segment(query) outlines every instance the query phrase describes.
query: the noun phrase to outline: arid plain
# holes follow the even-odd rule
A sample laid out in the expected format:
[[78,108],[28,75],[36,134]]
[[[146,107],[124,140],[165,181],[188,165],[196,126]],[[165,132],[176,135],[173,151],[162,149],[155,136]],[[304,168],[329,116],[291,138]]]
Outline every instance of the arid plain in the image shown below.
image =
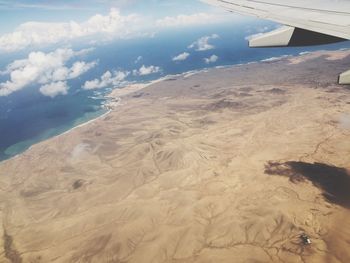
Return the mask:
[[[204,262],[350,262],[350,178],[347,168],[350,168],[350,87],[336,85],[336,76],[350,65],[349,51],[325,51],[274,61],[211,70],[197,74],[172,77],[141,89],[135,87],[114,92],[110,95],[122,99],[108,114],[88,124],[34,146],[21,155],[0,164],[0,221],[2,228],[2,238],[0,242],[0,262],[12,263],[81,262]],[[305,245],[299,237],[303,232],[312,239],[312,245]]]

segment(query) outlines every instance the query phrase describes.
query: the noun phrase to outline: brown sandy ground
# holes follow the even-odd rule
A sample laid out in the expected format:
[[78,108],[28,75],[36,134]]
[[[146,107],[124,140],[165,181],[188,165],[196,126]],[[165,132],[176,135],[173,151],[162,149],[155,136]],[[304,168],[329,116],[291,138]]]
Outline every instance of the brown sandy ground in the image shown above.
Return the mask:
[[[19,156],[0,164],[0,220],[3,237],[0,241],[0,262],[12,263],[81,262],[258,262],[350,262],[350,217],[347,209],[350,197],[349,171],[350,162],[350,90],[346,87],[337,86],[335,76],[350,66],[350,57],[334,52],[321,52],[318,56],[308,54],[291,63],[289,58],[269,63],[258,63],[223,69],[216,69],[188,77],[174,77],[128,94],[124,91],[122,103],[106,116],[68,133],[38,144]],[[306,232],[312,239],[312,245],[304,246],[299,236]]]

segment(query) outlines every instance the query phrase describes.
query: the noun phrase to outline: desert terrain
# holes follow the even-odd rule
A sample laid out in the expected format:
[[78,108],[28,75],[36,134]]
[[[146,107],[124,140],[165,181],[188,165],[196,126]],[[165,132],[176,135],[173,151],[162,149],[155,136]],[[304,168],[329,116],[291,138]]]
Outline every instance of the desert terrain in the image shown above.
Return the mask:
[[[1,226],[0,261],[6,263],[87,262],[142,263],[174,262],[178,263],[255,262],[350,262],[350,176],[350,88],[336,85],[336,76],[350,67],[349,51],[321,51],[296,57],[289,57],[275,61],[208,70],[197,74],[172,77],[145,87],[117,90],[109,95],[121,101],[108,114],[88,124],[34,146],[22,154],[0,164],[0,222]],[[304,233],[310,237],[312,244],[307,246],[299,236]]]

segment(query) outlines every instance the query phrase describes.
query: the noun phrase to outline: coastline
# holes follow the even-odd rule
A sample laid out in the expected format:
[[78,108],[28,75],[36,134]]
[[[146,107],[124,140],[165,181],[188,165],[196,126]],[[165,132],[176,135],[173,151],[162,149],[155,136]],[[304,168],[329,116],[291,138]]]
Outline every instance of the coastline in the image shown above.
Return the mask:
[[[334,60],[344,59],[347,55],[350,49],[343,48],[338,50],[321,50],[309,52],[301,52],[297,55],[282,55],[278,57],[272,57],[260,60],[248,62],[249,63],[227,65],[212,67],[196,70],[192,70],[177,74],[167,75],[155,80],[144,83],[131,83],[121,88],[114,88],[105,97],[105,103],[101,106],[107,110],[107,111],[96,117],[88,120],[77,125],[75,125],[63,132],[38,141],[31,145],[23,151],[21,151],[17,154],[6,159],[0,161],[0,163],[16,158],[20,155],[31,149],[34,146],[41,143],[56,137],[59,137],[67,134],[76,129],[84,127],[107,116],[121,103],[123,98],[131,93],[138,92],[150,86],[176,77],[181,77],[185,79],[189,77],[216,69],[229,69],[235,67],[240,67],[255,64],[273,63],[281,61],[289,61],[289,64],[295,65],[308,60],[320,57],[324,55],[329,56],[325,59]],[[109,98],[112,101],[108,101]]]
[[[45,142],[49,140],[63,136],[77,129],[82,128],[109,115],[122,101],[122,97],[127,95],[130,93],[135,92],[142,89],[159,82],[163,81],[163,80],[169,76],[167,76],[145,83],[133,83],[126,86],[122,88],[114,88],[111,92],[104,96],[105,98],[105,104],[103,104],[100,110],[105,109],[107,111],[102,114],[81,123],[77,125],[74,125],[63,132],[59,132],[58,134],[47,137],[49,138],[35,140],[36,142],[32,144],[24,150],[21,150],[16,154],[6,159],[0,160],[0,163],[9,161],[17,158],[26,152],[31,150],[35,145]],[[112,101],[108,103],[108,99],[112,99]]]
[[[36,145],[61,136],[68,134],[73,131],[77,129],[82,128],[109,115],[121,102],[122,104],[122,98],[127,95],[131,93],[139,91],[152,85],[166,80],[167,79],[172,77],[185,75],[190,72],[191,75],[200,73],[207,69],[202,70],[197,70],[174,75],[167,75],[158,79],[144,83],[131,83],[121,88],[120,87],[112,89],[112,91],[105,95],[105,103],[101,106],[101,111],[104,107],[107,111],[96,117],[83,122],[77,125],[74,125],[70,128],[64,131],[52,136],[50,136],[44,139],[36,139],[38,140],[32,139],[36,142],[27,147],[23,150],[21,150],[16,154],[0,161],[0,163],[6,162],[13,159],[17,158],[26,152],[29,151]],[[108,101],[108,99],[112,99],[112,101]]]
[[[44,139],[30,139],[36,142],[32,144],[24,150],[20,150],[19,153],[16,154],[8,158],[1,160],[0,159],[0,163],[8,161],[12,159],[18,158],[19,156],[23,154],[27,151],[31,150],[31,148],[38,144],[42,143],[51,139],[53,139],[64,135],[74,130],[89,124],[106,116],[110,113],[111,110],[106,110],[108,111],[101,114],[86,121],[81,121],[81,123],[76,125],[73,125],[69,128],[62,132],[58,132],[56,135],[50,136]],[[79,122],[79,119],[78,119],[74,123]]]

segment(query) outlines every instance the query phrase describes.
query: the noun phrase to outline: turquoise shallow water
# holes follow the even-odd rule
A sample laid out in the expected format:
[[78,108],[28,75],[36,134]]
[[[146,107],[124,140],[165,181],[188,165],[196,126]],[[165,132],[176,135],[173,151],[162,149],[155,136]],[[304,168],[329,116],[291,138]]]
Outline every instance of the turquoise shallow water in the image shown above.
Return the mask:
[[42,96],[35,91],[33,87],[20,94],[15,94],[5,98],[0,96],[0,160],[4,160],[14,156],[24,151],[34,144],[60,134],[78,125],[95,118],[107,111],[102,106],[105,100],[103,97],[97,99],[91,97],[91,94],[84,92],[77,92],[70,95],[58,97],[54,99]]
[[[333,45],[319,47],[297,48],[248,49],[245,37],[250,34],[256,33],[257,27],[276,27],[273,23],[260,21],[249,24],[225,24],[182,30],[173,30],[169,32],[161,32],[152,38],[128,40],[122,40],[95,47],[94,51],[87,55],[83,60],[88,61],[99,60],[98,66],[79,78],[68,82],[70,89],[68,94],[64,96],[58,96],[54,98],[45,97],[38,91],[39,85],[28,87],[7,97],[0,97],[0,160],[4,160],[14,156],[24,151],[34,144],[60,134],[78,125],[95,118],[107,111],[102,106],[105,101],[104,96],[110,90],[86,91],[80,89],[85,81],[100,77],[106,71],[121,70],[130,72],[144,65],[148,66],[152,65],[159,66],[162,70],[156,74],[144,76],[134,76],[130,74],[127,80],[135,82],[143,82],[160,78],[166,75],[177,74],[193,70],[198,70],[209,67],[233,65],[286,55],[296,55],[302,52],[320,49],[337,49],[350,47],[348,42],[340,43]],[[219,34],[219,38],[212,40],[211,44],[216,48],[201,52],[188,48],[189,45],[202,36],[215,34]],[[26,57],[28,52],[22,52],[15,55],[0,56],[0,71],[15,59],[21,59]],[[171,61],[173,57],[187,51],[190,55],[186,61],[180,62]],[[217,62],[208,65],[203,60],[215,54],[218,58]],[[83,44],[76,44],[73,48],[77,50],[91,46]],[[0,75],[0,82],[7,81],[6,76]],[[134,62],[139,56],[143,56],[139,62]]]
[[41,133],[34,137],[26,140],[20,141],[10,146],[3,151],[2,156],[3,160],[17,155],[23,152],[33,145],[37,143],[61,134],[68,131],[73,128],[85,123],[91,120],[95,119],[100,116],[107,112],[105,109],[101,108],[101,109],[94,112],[85,113],[84,116],[76,119],[71,122],[56,128],[48,128]]

